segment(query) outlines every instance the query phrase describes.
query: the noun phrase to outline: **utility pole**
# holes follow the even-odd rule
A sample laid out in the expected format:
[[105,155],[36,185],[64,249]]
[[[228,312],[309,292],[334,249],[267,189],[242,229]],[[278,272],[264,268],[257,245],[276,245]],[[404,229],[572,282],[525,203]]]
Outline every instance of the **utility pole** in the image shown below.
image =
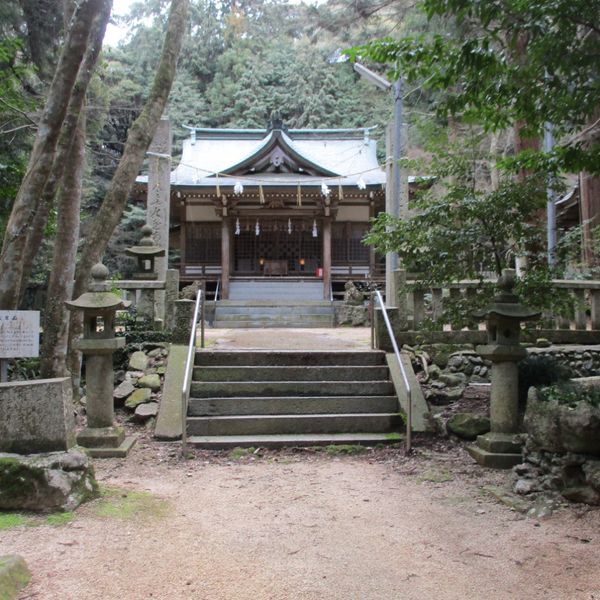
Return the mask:
[[[555,194],[551,181],[547,190],[547,259],[549,267],[554,267],[556,263],[555,249],[556,245],[556,215]],[[551,123],[545,123],[543,146],[544,151],[547,155],[553,150],[554,142],[553,127]]]

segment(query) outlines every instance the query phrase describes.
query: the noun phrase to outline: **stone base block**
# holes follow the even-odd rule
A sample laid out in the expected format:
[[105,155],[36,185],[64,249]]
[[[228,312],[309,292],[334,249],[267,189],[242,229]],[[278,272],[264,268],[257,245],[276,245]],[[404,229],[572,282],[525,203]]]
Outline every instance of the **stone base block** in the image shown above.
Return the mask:
[[522,462],[522,457],[521,453],[516,454],[512,453],[500,453],[490,452],[477,446],[472,446],[467,448],[470,455],[483,467],[501,469],[509,469]]
[[23,558],[16,555],[9,555],[5,556],[0,556],[0,597],[4,600],[12,600],[18,597],[20,591],[26,587],[30,581],[31,575]]
[[0,510],[25,510],[39,512],[71,511],[83,502],[94,497],[99,493],[90,459],[82,449],[73,449],[67,452],[58,452],[30,455],[0,454]]
[[117,448],[122,444],[125,438],[125,433],[123,427],[92,428],[88,427],[81,431],[77,436],[77,440],[78,444],[88,449],[93,448]]
[[93,458],[125,458],[137,440],[134,436],[127,436],[117,447],[98,447],[86,448],[86,452]]
[[515,434],[505,433],[489,432],[489,433],[477,436],[477,446],[484,450],[492,453],[511,454],[521,454],[521,446],[514,441]]
[[481,465],[485,467],[503,469],[508,469],[522,462],[521,446],[514,441],[514,434],[508,434],[491,432],[477,437],[477,445],[467,448],[470,455]]

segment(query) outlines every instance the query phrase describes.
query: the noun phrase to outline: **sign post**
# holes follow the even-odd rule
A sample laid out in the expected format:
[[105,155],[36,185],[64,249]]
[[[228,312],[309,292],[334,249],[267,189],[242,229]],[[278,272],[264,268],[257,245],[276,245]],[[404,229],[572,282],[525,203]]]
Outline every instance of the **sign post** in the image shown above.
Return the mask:
[[35,357],[39,356],[40,311],[0,311],[0,382],[8,382],[8,359],[16,358]]

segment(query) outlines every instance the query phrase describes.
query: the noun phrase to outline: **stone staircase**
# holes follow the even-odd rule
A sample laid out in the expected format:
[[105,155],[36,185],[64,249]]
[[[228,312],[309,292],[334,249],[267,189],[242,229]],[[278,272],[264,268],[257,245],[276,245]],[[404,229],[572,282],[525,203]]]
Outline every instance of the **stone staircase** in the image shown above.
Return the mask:
[[384,352],[376,351],[355,352],[351,351],[316,352],[300,351],[216,351],[198,350],[196,356],[187,420],[188,444],[204,448],[304,446],[338,444],[369,444],[400,442],[403,422],[393,384],[390,380]]
[[279,327],[283,328],[298,327],[331,327],[334,323],[334,313],[332,303],[323,300],[323,281],[306,280],[276,279],[271,279],[241,280],[232,280],[230,284],[229,299],[217,302],[213,325],[218,328],[260,328]]

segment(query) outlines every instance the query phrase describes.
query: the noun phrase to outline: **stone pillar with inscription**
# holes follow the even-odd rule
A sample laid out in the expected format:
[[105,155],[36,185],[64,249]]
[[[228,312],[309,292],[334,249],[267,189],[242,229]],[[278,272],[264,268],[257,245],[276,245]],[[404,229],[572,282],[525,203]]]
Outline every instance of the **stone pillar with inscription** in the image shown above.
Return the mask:
[[[169,234],[170,194],[171,153],[172,145],[170,119],[166,116],[162,116],[148,152],[149,162],[149,169],[147,195],[147,221],[153,230],[155,244],[165,249],[164,257],[157,258],[155,265],[157,274],[159,280],[165,280],[168,261]],[[158,289],[155,293],[155,315],[164,321],[165,315],[165,292]]]

